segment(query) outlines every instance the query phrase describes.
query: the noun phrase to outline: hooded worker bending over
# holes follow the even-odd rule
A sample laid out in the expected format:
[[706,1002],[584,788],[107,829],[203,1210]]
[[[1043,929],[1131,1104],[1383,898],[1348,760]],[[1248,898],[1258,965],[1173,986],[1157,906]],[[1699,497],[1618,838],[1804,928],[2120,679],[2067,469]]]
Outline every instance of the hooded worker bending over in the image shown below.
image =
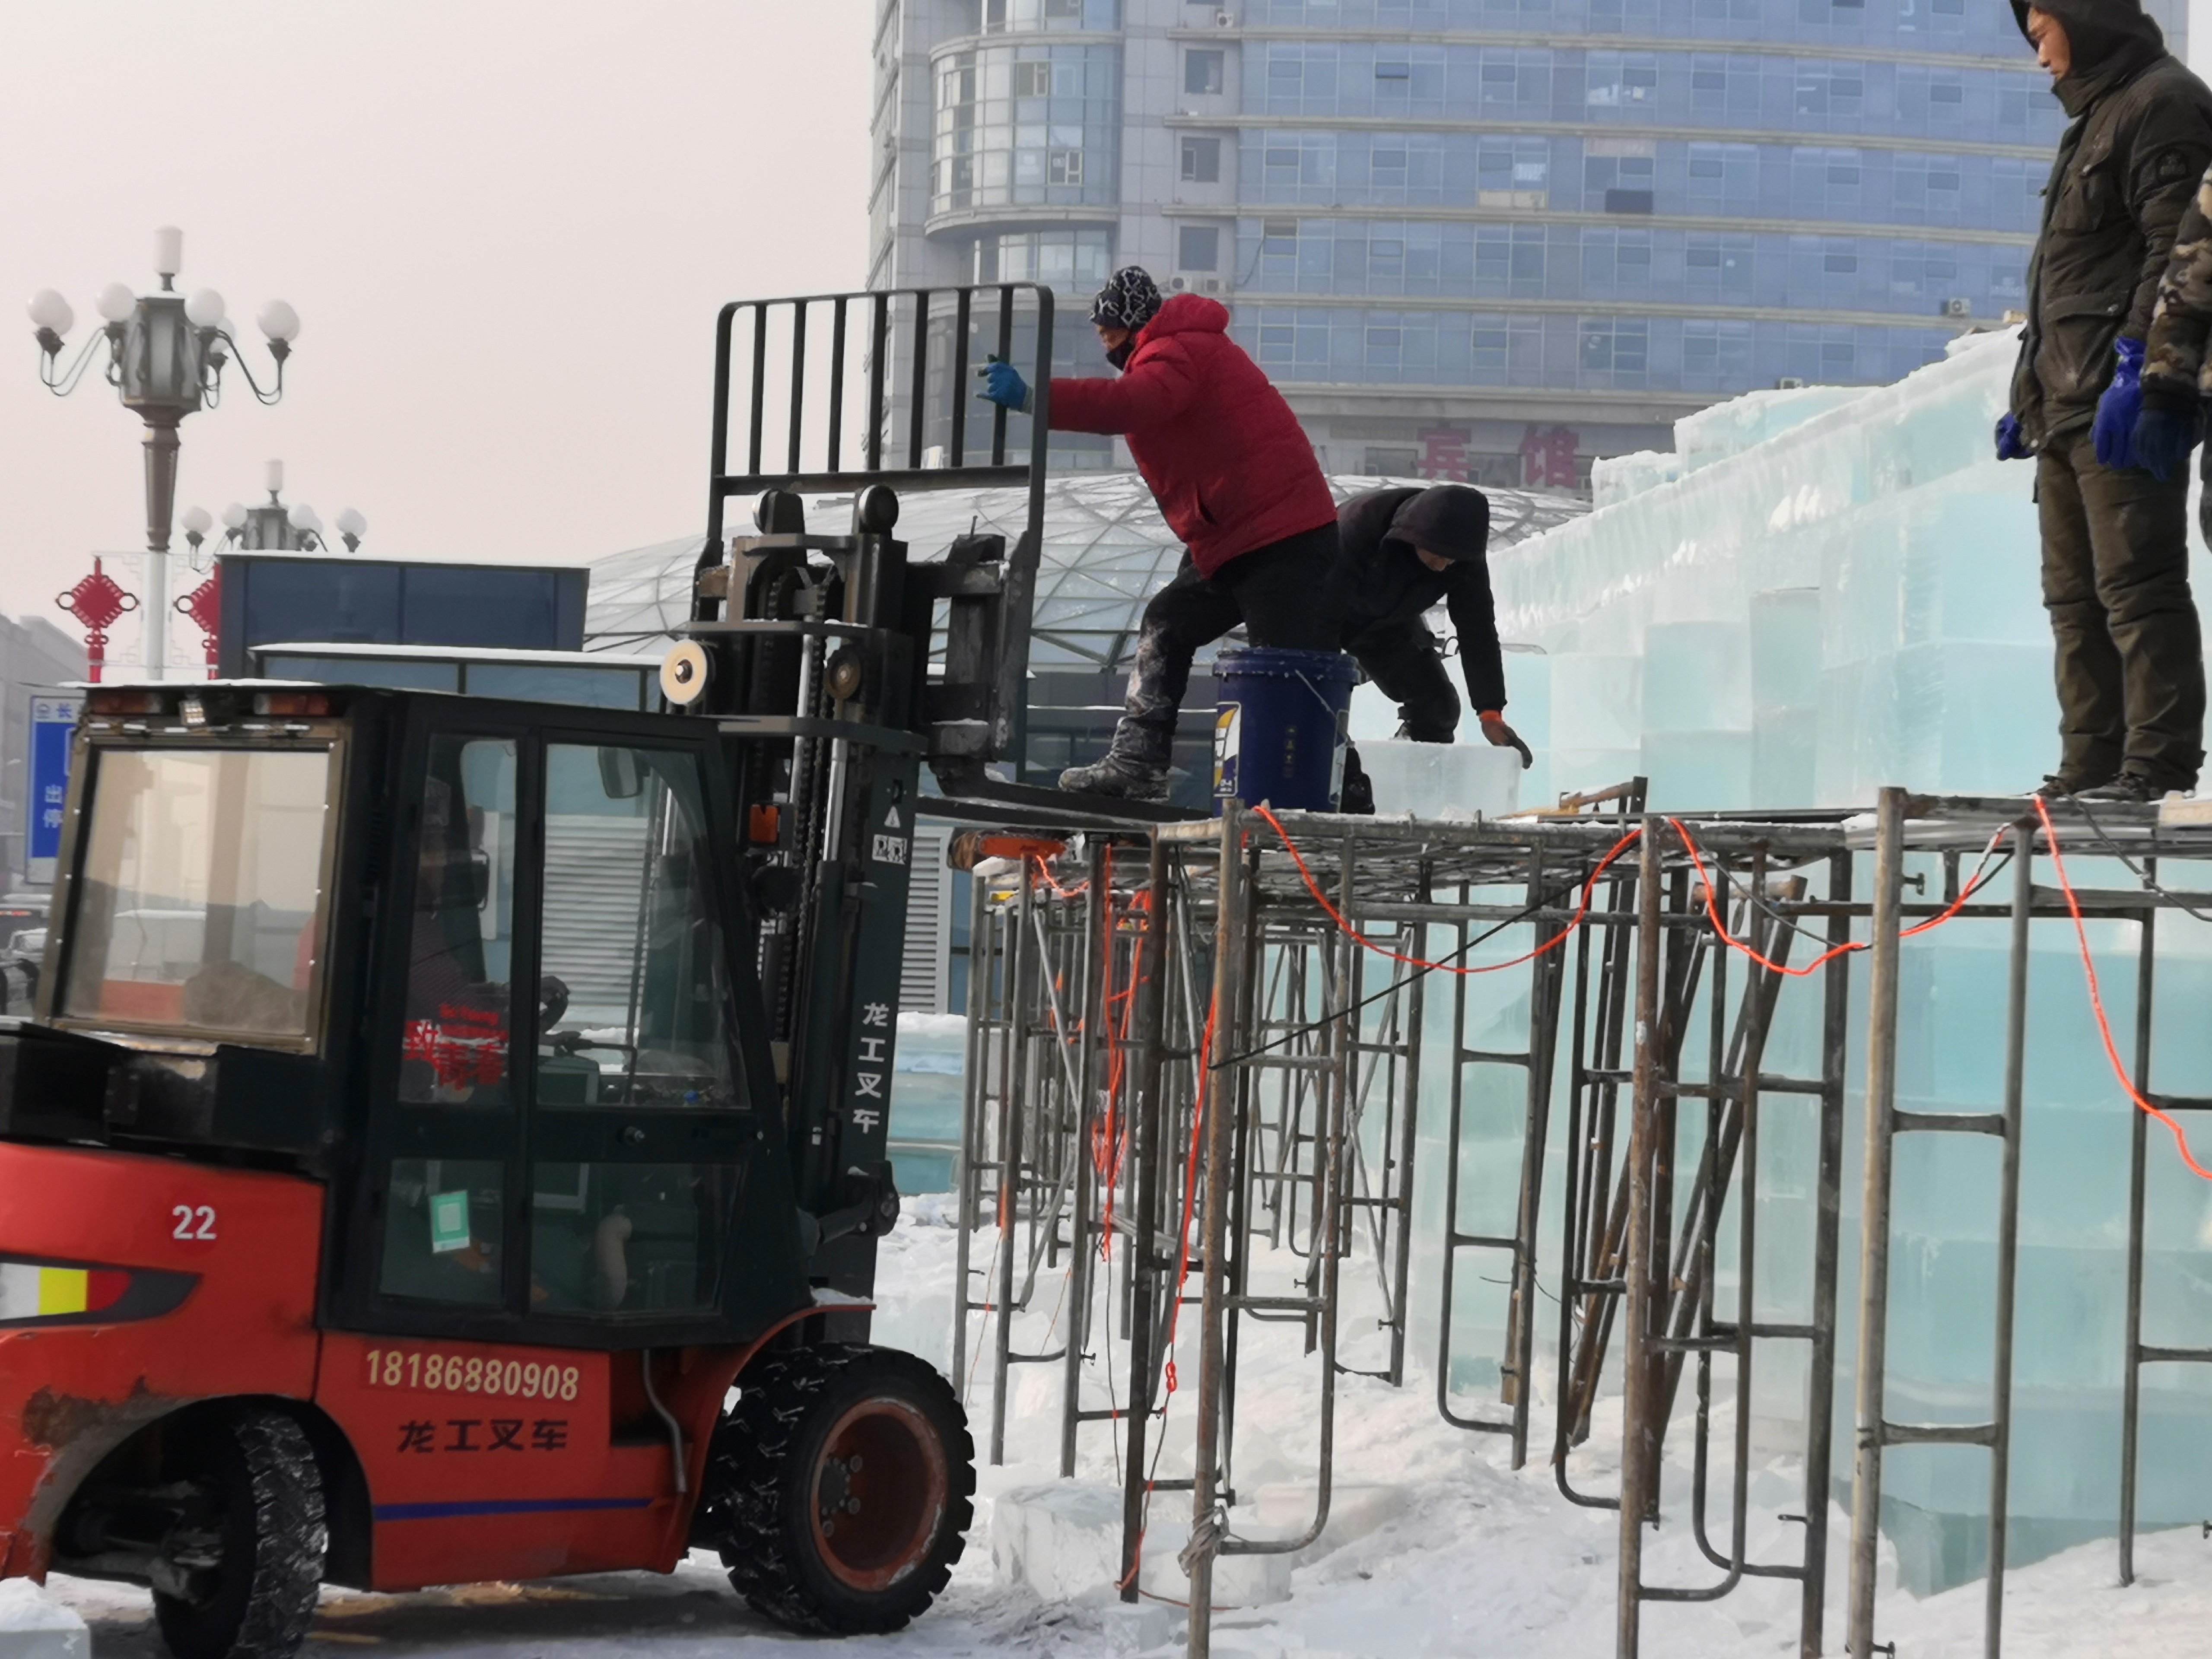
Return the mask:
[[[1488,503],[1480,491],[1465,485],[1439,484],[1425,489],[1405,487],[1374,490],[1347,501],[1338,517],[1341,550],[1329,608],[1341,618],[1344,646],[1374,684],[1400,705],[1401,738],[1439,744],[1454,741],[1462,711],[1425,614],[1439,602],[1445,604],[1456,635],[1464,678],[1485,737],[1491,744],[1519,750],[1524,768],[1534,761],[1528,747],[1504,719],[1506,690],[1486,558]],[[1357,811],[1352,772],[1347,769],[1346,810]]]
[[[1337,509],[1308,440],[1285,401],[1226,331],[1230,314],[1218,301],[1185,293],[1164,301],[1146,271],[1133,266],[1117,272],[1095,299],[1090,317],[1119,379],[1054,379],[1048,414],[1054,429],[1121,435],[1185,553],[1177,574],[1146,607],[1123,714],[1105,758],[1062,773],[1061,788],[1142,800],[1166,799],[1174,731],[1194,653],[1242,624],[1253,647],[1336,651],[1340,625],[1324,602],[1337,545]],[[1031,392],[1011,365],[994,362],[985,371],[987,399],[1018,410],[1030,407]]]

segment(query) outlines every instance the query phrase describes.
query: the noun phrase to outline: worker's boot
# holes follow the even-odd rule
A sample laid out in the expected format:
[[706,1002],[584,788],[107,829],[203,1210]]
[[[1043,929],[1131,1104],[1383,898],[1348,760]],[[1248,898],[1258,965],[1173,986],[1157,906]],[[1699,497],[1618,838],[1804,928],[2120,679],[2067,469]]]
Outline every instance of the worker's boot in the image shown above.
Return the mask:
[[2118,776],[2101,786],[2072,792],[2075,799],[2093,804],[2147,805],[2158,803],[2166,793],[2144,775],[2131,771],[2123,771]]
[[1132,757],[1116,747],[1097,763],[1066,769],[1059,778],[1059,788],[1073,793],[1110,797],[1144,802],[1164,802],[1169,799],[1170,786],[1168,767]]

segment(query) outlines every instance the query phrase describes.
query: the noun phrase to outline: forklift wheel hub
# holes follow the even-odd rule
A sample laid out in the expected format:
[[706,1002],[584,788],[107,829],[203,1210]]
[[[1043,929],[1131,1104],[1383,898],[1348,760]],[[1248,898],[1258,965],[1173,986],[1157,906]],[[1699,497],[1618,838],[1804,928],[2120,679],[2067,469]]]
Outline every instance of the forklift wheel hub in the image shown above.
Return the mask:
[[856,1592],[881,1592],[926,1564],[950,1497],[950,1471],[943,1444],[927,1416],[905,1400],[885,1396],[860,1401],[839,1418],[826,1437],[811,1482],[810,1509],[820,1560],[836,1578]]

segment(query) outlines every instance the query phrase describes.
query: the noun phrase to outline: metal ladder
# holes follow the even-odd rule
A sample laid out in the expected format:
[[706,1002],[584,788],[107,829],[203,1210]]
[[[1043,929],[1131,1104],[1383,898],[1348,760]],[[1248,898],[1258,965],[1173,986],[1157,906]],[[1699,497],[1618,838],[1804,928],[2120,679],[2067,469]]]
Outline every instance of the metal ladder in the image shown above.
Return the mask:
[[[1918,1113],[1899,1111],[1896,1102],[1898,1007],[1906,792],[1886,787],[1878,798],[1871,939],[1858,1369],[1847,1644],[1852,1659],[1869,1659],[1885,1649],[1875,1642],[1881,1481],[1886,1452],[1892,1448],[1925,1445],[1978,1445],[1990,1452],[1988,1574],[1985,1583],[1984,1653],[1990,1659],[2001,1654],[2010,1455],[2012,1360],[2018,1249],[2020,1170],[2035,830],[2029,824],[2011,830],[2015,884],[2011,906],[2004,1077],[2001,1110],[1989,1113]],[[1903,1133],[1980,1133],[2001,1139],[1991,1413],[1987,1422],[1966,1425],[1916,1425],[1891,1422],[1885,1411],[1890,1229],[1894,1141]]]

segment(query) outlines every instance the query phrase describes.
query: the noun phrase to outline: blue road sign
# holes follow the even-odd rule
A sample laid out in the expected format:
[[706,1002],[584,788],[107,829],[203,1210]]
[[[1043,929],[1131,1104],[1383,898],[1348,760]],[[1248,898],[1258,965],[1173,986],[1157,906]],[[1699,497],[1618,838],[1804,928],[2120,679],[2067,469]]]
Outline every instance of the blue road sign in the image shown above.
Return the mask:
[[82,698],[75,696],[33,696],[30,717],[30,776],[27,804],[27,877],[34,883],[49,883],[53,879],[55,861],[58,854],[68,787],[72,736],[82,709]]

